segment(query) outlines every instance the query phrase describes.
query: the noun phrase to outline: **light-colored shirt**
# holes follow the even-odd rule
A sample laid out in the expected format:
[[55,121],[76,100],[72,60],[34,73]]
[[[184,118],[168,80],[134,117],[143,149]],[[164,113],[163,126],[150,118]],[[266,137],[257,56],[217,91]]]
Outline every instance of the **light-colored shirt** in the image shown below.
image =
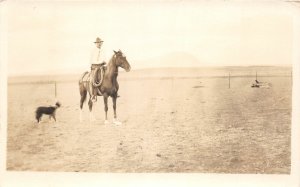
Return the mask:
[[93,64],[97,64],[101,63],[106,60],[106,56],[105,51],[103,48],[103,47],[102,45],[100,49],[96,47],[93,48],[91,52],[90,65]]

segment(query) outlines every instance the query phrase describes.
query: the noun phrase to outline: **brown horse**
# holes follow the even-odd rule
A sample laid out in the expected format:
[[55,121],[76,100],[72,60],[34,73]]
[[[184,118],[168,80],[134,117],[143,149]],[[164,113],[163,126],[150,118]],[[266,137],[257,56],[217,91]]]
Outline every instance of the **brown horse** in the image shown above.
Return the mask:
[[81,98],[80,101],[80,121],[82,121],[82,110],[84,101],[86,100],[87,92],[89,93],[89,102],[88,102],[90,114],[90,120],[94,119],[93,118],[92,111],[93,103],[91,99],[92,93],[90,88],[92,85],[98,89],[98,96],[103,96],[104,100],[105,120],[105,124],[108,124],[107,115],[108,107],[107,102],[109,96],[112,97],[114,113],[114,117],[113,124],[122,124],[117,120],[116,107],[116,101],[117,101],[119,85],[117,80],[118,72],[118,68],[120,67],[124,69],[128,72],[130,71],[131,67],[123,53],[119,50],[118,52],[114,51],[114,53],[112,57],[108,63],[104,71],[99,71],[100,67],[95,70],[95,77],[89,79],[90,73],[86,72],[82,75],[79,81],[79,86]]

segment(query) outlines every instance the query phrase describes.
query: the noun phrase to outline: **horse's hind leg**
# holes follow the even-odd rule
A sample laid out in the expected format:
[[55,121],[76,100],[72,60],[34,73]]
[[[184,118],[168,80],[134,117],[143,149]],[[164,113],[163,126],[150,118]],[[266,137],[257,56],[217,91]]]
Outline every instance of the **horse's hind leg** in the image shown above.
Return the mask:
[[80,103],[80,109],[84,108],[83,107],[83,103],[85,102],[87,94],[87,91],[84,87],[83,83],[81,83],[79,84],[80,90],[80,97],[81,95]]
[[82,111],[83,105],[85,98],[84,100],[82,95],[80,101],[80,116],[79,117],[81,123],[82,121]]
[[95,118],[92,112],[93,103],[90,97],[88,104],[89,105],[90,117],[90,121],[95,121]]
[[81,96],[80,101],[80,115],[79,119],[80,117],[80,122],[82,122],[82,113],[83,103],[85,102],[87,94],[87,90],[84,88],[84,84],[81,82],[80,84],[79,82],[80,96]]

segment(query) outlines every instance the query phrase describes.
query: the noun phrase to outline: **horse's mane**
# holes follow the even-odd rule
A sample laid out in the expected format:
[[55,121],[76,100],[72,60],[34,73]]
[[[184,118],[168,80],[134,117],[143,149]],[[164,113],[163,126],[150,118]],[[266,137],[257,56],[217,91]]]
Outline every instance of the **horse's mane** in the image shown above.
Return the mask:
[[[117,54],[123,55],[123,52],[122,54],[121,50],[117,51],[118,52],[114,51],[114,53],[107,64],[108,69],[107,70],[108,73],[110,71],[112,67],[111,67],[113,63],[115,63],[116,58]],[[118,68],[117,67],[115,71],[118,72]]]

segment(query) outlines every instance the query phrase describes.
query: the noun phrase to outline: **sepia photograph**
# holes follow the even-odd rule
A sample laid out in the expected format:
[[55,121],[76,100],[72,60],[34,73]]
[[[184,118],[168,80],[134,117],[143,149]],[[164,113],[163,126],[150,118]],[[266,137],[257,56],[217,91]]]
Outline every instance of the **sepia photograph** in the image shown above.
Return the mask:
[[[73,178],[83,179],[75,185],[84,186],[84,180],[96,185],[131,186],[135,180],[142,187],[149,176],[154,186],[158,180],[160,185],[195,186],[202,184],[209,186],[252,186],[299,186],[299,153],[299,99],[295,97],[299,94],[300,38],[300,1],[183,1],[179,0],[159,1],[102,1],[1,1],[1,102],[1,151],[3,155],[3,186],[36,185],[61,186],[68,180],[65,186],[74,186]],[[29,180],[39,178],[38,184]],[[165,183],[164,178],[174,182]],[[95,182],[102,178],[104,183]],[[128,181],[119,185],[118,181]],[[234,181],[240,177],[241,182]],[[231,182],[218,183],[223,180]]]

